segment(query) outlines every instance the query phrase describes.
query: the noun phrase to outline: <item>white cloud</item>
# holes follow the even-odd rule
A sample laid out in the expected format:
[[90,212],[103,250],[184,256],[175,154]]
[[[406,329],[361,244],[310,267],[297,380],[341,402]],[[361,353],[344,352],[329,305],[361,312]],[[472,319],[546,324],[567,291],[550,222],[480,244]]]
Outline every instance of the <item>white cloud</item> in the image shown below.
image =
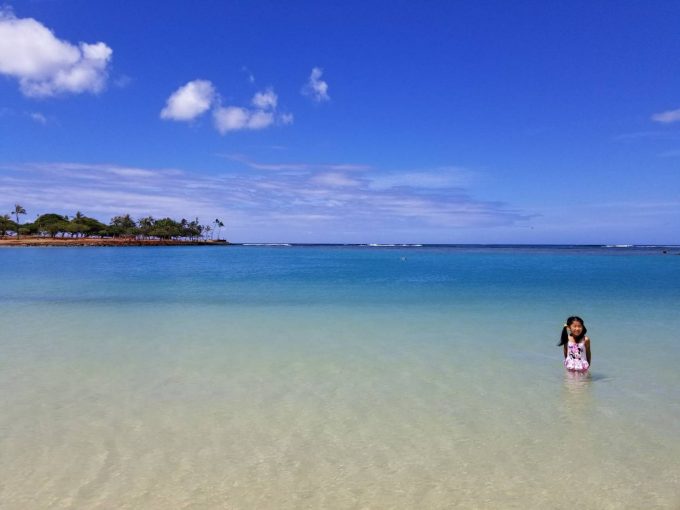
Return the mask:
[[232,131],[245,130],[259,130],[264,129],[272,125],[277,121],[284,125],[293,123],[293,114],[286,113],[276,116],[276,110],[278,102],[278,95],[270,88],[257,93],[252,97],[251,104],[256,108],[250,108],[235,106],[217,107],[213,112],[214,123],[217,130],[222,134]]
[[252,107],[234,106],[220,106],[219,96],[213,84],[206,80],[194,80],[179,88],[168,98],[167,103],[160,114],[160,118],[181,121],[190,121],[203,114],[212,107],[213,122],[216,129],[222,134],[234,131],[245,130],[262,130],[276,123],[283,125],[292,124],[294,119],[292,114],[288,113],[277,114],[278,96],[271,87],[255,93],[251,100]]
[[274,123],[274,117],[272,113],[259,110],[252,111],[245,108],[230,106],[228,107],[220,107],[215,110],[213,114],[216,129],[222,134],[230,131],[245,130],[258,130],[263,129]]
[[204,80],[194,80],[181,87],[172,94],[168,99],[165,108],[161,111],[160,115],[162,119],[181,121],[189,121],[194,119],[209,109],[215,100],[216,92],[214,87],[210,81]]
[[21,93],[30,97],[43,97],[52,96],[62,93],[81,93],[85,92],[98,93],[104,89],[108,75],[108,67],[112,54],[112,49],[101,41],[93,44],[81,42],[77,46],[56,37],[51,30],[32,18],[17,18],[10,9],[0,9],[0,73],[19,79]]
[[239,107],[219,107],[214,113],[215,126],[222,134],[228,131],[245,129],[247,125],[250,114],[247,109]]
[[323,72],[322,68],[314,67],[311,72],[309,79],[302,91],[303,94],[310,97],[317,102],[322,102],[330,100],[328,93],[328,83],[320,78]]
[[231,131],[241,130],[246,128],[250,114],[248,110],[240,107],[218,107],[213,113],[214,121],[216,129],[222,134]]
[[671,123],[680,121],[680,107],[679,109],[671,110],[659,113],[652,115],[651,119],[656,122],[665,123]]
[[274,121],[274,117],[271,112],[259,111],[251,112],[247,127],[249,129],[256,130],[265,128],[271,125]]
[[254,96],[252,100],[252,104],[257,108],[264,110],[272,109],[273,110],[277,108],[278,97],[271,88],[270,88],[262,92],[257,92]]

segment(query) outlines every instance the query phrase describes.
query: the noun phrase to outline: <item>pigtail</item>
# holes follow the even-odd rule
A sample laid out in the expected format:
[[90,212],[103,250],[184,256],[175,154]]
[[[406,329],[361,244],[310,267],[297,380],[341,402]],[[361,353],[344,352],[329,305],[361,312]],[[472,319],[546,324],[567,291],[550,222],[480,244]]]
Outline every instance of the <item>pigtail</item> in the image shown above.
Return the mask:
[[563,327],[561,335],[560,343],[556,345],[560,346],[564,345],[568,343],[568,333],[567,326],[566,323]]

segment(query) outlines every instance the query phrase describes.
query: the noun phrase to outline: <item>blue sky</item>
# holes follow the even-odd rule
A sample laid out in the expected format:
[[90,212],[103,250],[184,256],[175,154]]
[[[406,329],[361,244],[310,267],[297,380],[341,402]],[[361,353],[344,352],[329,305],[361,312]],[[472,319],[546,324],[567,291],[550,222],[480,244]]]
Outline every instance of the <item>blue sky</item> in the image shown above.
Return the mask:
[[118,213],[224,220],[229,240],[238,242],[579,243],[680,244],[680,2],[174,2],[36,0],[7,2],[0,15],[0,206],[9,211],[17,201],[29,211],[29,218],[48,211],[73,214],[78,210],[106,221]]

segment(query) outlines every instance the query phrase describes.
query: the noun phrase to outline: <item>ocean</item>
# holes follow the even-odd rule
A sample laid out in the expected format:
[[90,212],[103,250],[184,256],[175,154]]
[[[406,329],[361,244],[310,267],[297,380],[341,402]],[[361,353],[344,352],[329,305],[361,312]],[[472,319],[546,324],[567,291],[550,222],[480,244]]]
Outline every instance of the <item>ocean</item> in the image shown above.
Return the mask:
[[[317,246],[275,246],[0,248],[0,509],[107,509],[226,508],[230,509],[597,508],[680,508],[680,249],[659,247]],[[557,340],[568,315],[582,316],[592,340],[593,364],[587,377],[568,377]]]

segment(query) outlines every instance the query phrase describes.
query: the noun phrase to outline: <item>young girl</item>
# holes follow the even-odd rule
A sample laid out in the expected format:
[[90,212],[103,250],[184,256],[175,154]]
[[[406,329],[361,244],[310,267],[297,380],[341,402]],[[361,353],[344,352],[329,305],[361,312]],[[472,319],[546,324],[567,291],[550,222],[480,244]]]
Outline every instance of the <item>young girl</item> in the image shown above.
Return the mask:
[[558,346],[563,346],[564,358],[564,364],[567,370],[583,372],[588,371],[591,361],[590,338],[585,336],[587,331],[582,318],[575,316],[570,316],[564,325],[561,336],[561,340]]

